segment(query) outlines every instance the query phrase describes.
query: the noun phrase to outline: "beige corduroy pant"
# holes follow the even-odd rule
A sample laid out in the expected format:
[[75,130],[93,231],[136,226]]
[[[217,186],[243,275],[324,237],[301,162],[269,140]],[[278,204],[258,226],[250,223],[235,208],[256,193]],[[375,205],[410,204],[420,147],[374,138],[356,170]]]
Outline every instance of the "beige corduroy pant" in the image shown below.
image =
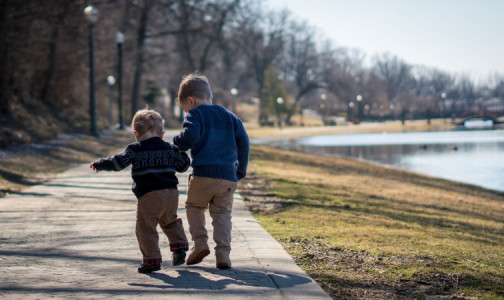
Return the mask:
[[180,248],[188,249],[188,243],[183,226],[182,221],[177,215],[179,192],[175,189],[164,189],[150,192],[140,197],[137,206],[136,234],[140,249],[143,255],[143,260],[161,259],[161,253],[159,247],[159,238],[157,228],[158,223],[162,230],[168,238],[170,245],[170,251]]
[[212,219],[213,233],[213,238],[216,244],[215,249],[216,253],[229,253],[231,249],[231,227],[232,229],[231,215],[234,193],[237,188],[237,182],[221,179],[193,176],[191,175],[189,179],[189,185],[187,194],[186,209],[190,232],[193,240],[196,244],[202,245],[207,244],[208,238],[207,231],[205,227],[205,218],[204,211],[208,208]]

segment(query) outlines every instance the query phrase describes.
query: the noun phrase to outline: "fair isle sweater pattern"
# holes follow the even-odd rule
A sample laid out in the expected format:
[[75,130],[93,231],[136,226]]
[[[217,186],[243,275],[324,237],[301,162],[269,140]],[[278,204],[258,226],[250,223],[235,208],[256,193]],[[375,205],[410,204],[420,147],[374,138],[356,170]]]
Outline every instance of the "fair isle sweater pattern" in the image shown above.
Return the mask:
[[161,189],[176,189],[179,182],[175,174],[177,172],[185,172],[188,168],[190,164],[190,160],[188,156],[185,152],[180,152],[177,147],[168,143],[158,137],[154,137],[146,140],[131,144],[127,146],[124,152],[105,158],[93,163],[96,169],[108,171],[119,171],[131,165],[132,167],[131,173],[133,180],[132,189],[135,195],[139,198],[149,192]]

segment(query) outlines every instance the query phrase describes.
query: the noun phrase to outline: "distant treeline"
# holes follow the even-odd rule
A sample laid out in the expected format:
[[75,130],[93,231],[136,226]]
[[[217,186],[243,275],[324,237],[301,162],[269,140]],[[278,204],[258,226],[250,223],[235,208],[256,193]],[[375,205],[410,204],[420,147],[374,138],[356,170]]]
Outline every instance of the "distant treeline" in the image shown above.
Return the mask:
[[[197,71],[206,74],[210,79],[217,103],[233,108],[233,101],[254,101],[260,105],[259,122],[269,125],[281,110],[287,123],[303,108],[310,108],[329,116],[341,115],[353,119],[375,119],[449,116],[471,110],[489,111],[504,110],[504,75],[492,73],[485,85],[477,85],[466,75],[452,75],[441,70],[411,65],[388,52],[374,57],[371,67],[364,67],[365,54],[358,50],[336,47],[306,22],[293,18],[288,11],[272,11],[265,9],[264,1],[246,0],[97,0],[92,2],[100,11],[99,17],[93,28],[98,122],[100,129],[108,125],[110,91],[105,79],[109,75],[117,76],[118,52],[115,36],[119,30],[125,34],[123,49],[123,102],[125,123],[129,122],[132,113],[147,103],[162,110],[166,119],[172,119],[174,101],[159,107],[158,95],[170,95],[174,100],[178,83],[184,74]],[[89,77],[88,43],[89,25],[83,15],[83,9],[91,2],[86,0],[45,1],[41,0],[0,0],[0,136],[23,143],[44,138],[62,131],[87,130],[89,123]],[[118,110],[114,105],[114,121]],[[234,88],[237,92],[233,96],[230,91]]]

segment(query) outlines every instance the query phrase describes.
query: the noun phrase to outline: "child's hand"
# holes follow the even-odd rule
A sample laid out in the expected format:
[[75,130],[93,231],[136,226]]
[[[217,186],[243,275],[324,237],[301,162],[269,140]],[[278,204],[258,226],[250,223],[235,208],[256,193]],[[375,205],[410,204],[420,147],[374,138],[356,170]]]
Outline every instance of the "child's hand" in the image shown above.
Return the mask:
[[94,164],[92,162],[90,165],[90,168],[96,172],[100,171],[99,170],[95,168]]

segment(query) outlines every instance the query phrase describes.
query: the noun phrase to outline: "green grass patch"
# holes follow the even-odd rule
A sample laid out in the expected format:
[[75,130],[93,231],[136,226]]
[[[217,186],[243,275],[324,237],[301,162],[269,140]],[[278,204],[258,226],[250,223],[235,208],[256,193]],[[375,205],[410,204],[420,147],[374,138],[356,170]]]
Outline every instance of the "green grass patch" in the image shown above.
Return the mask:
[[[439,294],[488,298],[504,297],[504,194],[490,191],[472,186],[424,176],[392,168],[383,167],[351,159],[326,157],[253,146],[251,154],[251,167],[254,171],[253,177],[267,178],[268,182],[266,197],[245,196],[246,203],[256,203],[255,216],[272,235],[279,240],[300,265],[334,297],[352,298],[357,297],[385,298],[403,296],[416,297]],[[254,178],[241,182],[241,189],[254,189]],[[275,198],[276,209],[261,208],[261,203],[270,203],[270,198]]]

